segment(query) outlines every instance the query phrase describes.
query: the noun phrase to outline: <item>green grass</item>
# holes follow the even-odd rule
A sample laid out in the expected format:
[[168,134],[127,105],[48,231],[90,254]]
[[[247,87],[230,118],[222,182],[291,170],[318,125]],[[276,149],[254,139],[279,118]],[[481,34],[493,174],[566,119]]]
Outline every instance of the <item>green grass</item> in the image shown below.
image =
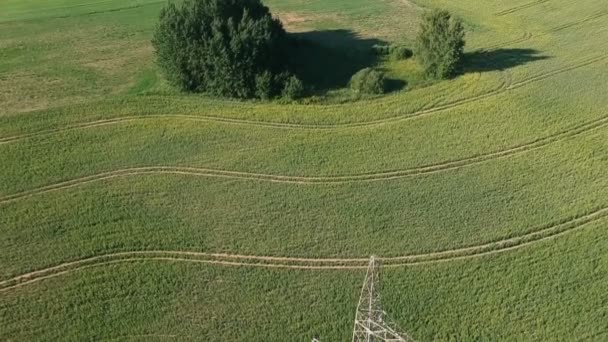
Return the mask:
[[[332,341],[348,340],[363,272],[346,271],[290,271],[208,266],[185,263],[145,261],[95,267],[48,280],[3,294],[0,305],[3,327],[0,337],[45,340],[218,340],[224,339],[256,341],[312,338],[316,334]],[[419,340],[550,340],[561,341],[605,339],[608,299],[605,278],[608,268],[606,245],[601,238],[602,225],[593,225],[575,233],[528,249],[501,255],[437,265],[384,270],[382,274],[382,300],[389,314]]]
[[[400,256],[456,249],[509,239],[564,224],[565,234],[496,255],[383,269],[382,300],[391,317],[419,341],[556,340],[605,340],[608,336],[608,269],[605,210],[608,206],[608,97],[604,95],[608,79],[608,6],[601,0],[539,2],[467,1],[430,0],[326,1],[274,0],[267,4],[288,23],[288,29],[344,51],[376,40],[411,44],[423,8],[444,7],[463,17],[468,29],[467,62],[460,77],[436,83],[425,82],[414,60],[381,62],[389,77],[408,80],[406,90],[375,98],[351,99],[340,87],[350,66],[325,63],[317,78],[333,70],[326,82],[335,90],[306,104],[231,101],[178,93],[167,85],[155,65],[149,38],[162,3],[155,1],[4,1],[0,5],[0,268],[0,282],[28,272],[94,256],[133,251],[188,251],[300,257],[335,257]],[[148,260],[93,266],[0,292],[0,340],[307,340],[317,333],[323,341],[348,340],[363,272],[268,269]],[[209,168],[214,175],[149,173],[102,179],[98,175],[136,167]],[[83,177],[95,178],[46,192],[44,187]],[[591,214],[599,217],[588,225],[568,224]],[[439,172],[426,172],[424,166],[439,166]],[[342,176],[354,181],[335,183]],[[407,176],[391,179],[391,172]],[[103,125],[86,125],[108,119]],[[243,179],[230,172],[246,173]]]

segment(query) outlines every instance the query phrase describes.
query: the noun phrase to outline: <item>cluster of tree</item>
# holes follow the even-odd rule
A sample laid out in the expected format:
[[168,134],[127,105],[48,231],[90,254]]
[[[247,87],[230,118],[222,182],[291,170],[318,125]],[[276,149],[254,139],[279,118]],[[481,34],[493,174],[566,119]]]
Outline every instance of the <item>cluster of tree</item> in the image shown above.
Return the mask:
[[377,45],[373,46],[373,50],[378,56],[387,57],[391,60],[402,60],[407,59],[413,56],[413,51],[407,47],[402,45],[396,45]]
[[[259,0],[184,0],[179,5],[171,2],[161,11],[159,23],[153,37],[153,44],[156,50],[158,63],[171,83],[186,91],[207,93],[223,97],[268,99],[281,96],[292,100],[304,95],[306,86],[290,69],[290,41],[280,21],[273,18],[268,8]],[[425,15],[416,47],[416,54],[427,75],[433,78],[444,78],[452,76],[463,54],[464,42],[464,31],[462,22],[445,11],[435,11]],[[384,75],[379,71],[367,68],[353,75],[349,85],[356,93],[377,94],[384,93],[386,88]],[[412,51],[402,46],[385,46],[376,48],[376,52],[394,59],[410,58]]]
[[[435,10],[425,14],[421,25],[421,29],[416,41],[416,56],[422,66],[426,77],[434,79],[444,79],[454,76],[463,57],[465,43],[464,39],[465,33],[463,24],[461,20],[451,15],[448,11],[440,10]],[[366,68],[354,74],[350,82],[351,89],[357,93],[370,94],[380,94],[386,92],[386,81],[384,75],[381,71]],[[412,51],[406,47],[396,45],[374,46],[376,53],[394,60],[406,59],[412,56]]]
[[157,52],[157,60],[170,82],[184,90],[195,92],[204,92],[220,96],[239,98],[260,98],[265,99],[281,95],[296,97],[303,91],[303,85],[294,75],[290,74],[285,64],[287,49],[287,35],[280,21],[272,17],[268,8],[262,4],[260,0],[187,0],[179,5],[172,2],[161,11],[160,20],[153,38],[153,44]]

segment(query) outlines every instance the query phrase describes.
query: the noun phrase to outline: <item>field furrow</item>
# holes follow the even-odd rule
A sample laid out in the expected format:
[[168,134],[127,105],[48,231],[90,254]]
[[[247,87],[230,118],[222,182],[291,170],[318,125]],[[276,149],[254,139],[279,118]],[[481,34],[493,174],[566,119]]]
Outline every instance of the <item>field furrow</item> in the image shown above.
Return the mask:
[[[88,268],[124,262],[146,261],[164,261],[202,263],[225,266],[238,266],[295,269],[326,270],[346,270],[367,269],[368,258],[308,258],[244,255],[182,251],[132,251],[100,255],[69,262],[20,275],[10,279],[0,281],[0,293],[33,283]],[[421,265],[439,262],[446,262],[483,256],[510,251],[555,238],[571,231],[583,228],[587,225],[602,219],[608,216],[608,206],[591,213],[520,236],[481,245],[430,253],[390,257],[376,256],[384,267],[400,267],[412,265]]]
[[295,184],[333,184],[363,182],[384,181],[448,171],[518,154],[524,153],[570,138],[605,127],[608,123],[608,117],[601,118],[527,143],[502,150],[461,159],[449,161],[407,169],[352,175],[330,176],[294,176],[246,172],[205,168],[169,166],[158,166],[136,167],[110,171],[49,185],[19,193],[13,194],[0,198],[0,204],[6,203],[41,194],[68,189],[96,182],[122,177],[155,174],[175,174],[191,176],[240,179]]
[[537,0],[517,6],[501,11],[495,13],[496,16],[502,16],[510,14],[517,12],[546,3],[550,1],[551,0]]

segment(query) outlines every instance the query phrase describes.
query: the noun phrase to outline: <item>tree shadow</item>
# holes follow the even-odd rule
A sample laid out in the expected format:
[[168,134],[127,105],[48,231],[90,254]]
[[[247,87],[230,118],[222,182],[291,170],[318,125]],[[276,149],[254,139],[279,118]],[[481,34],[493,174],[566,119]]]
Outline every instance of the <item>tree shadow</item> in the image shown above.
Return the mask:
[[[380,57],[373,46],[388,45],[387,42],[377,39],[361,37],[352,31],[343,29],[335,30],[324,30],[295,33],[290,33],[289,62],[290,69],[305,83],[313,87],[315,92],[323,93],[329,90],[346,87],[352,75],[364,68],[377,66]],[[392,83],[393,88],[398,88],[398,84]]]
[[539,51],[534,49],[497,49],[493,50],[483,50],[467,53],[465,53],[461,67],[461,73],[478,72],[503,71],[514,67],[527,64],[533,62],[550,58],[549,56],[541,55]]
[[386,87],[385,89],[387,93],[389,93],[399,91],[405,89],[407,86],[407,82],[403,80],[399,79],[386,78]]

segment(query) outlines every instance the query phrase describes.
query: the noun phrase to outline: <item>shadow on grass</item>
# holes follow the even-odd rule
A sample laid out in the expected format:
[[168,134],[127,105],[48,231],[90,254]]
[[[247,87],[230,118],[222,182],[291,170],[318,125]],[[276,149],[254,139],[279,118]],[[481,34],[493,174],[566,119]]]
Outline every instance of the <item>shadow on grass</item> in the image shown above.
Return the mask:
[[405,89],[407,86],[407,82],[403,80],[399,79],[386,78],[386,92],[389,93],[399,91]]
[[[323,93],[329,90],[343,88],[347,86],[352,75],[364,68],[377,66],[380,57],[373,47],[379,45],[387,45],[388,43],[378,39],[364,38],[349,30],[338,29],[340,30],[325,30],[297,33],[290,33],[289,64],[292,71],[307,84],[313,87],[315,92]],[[396,91],[405,86],[405,82],[396,80],[389,80],[389,89]]]
[[461,73],[478,72],[501,71],[533,62],[550,58],[549,56],[540,55],[540,51],[533,49],[496,49],[487,51],[483,50],[465,54],[463,61]]

